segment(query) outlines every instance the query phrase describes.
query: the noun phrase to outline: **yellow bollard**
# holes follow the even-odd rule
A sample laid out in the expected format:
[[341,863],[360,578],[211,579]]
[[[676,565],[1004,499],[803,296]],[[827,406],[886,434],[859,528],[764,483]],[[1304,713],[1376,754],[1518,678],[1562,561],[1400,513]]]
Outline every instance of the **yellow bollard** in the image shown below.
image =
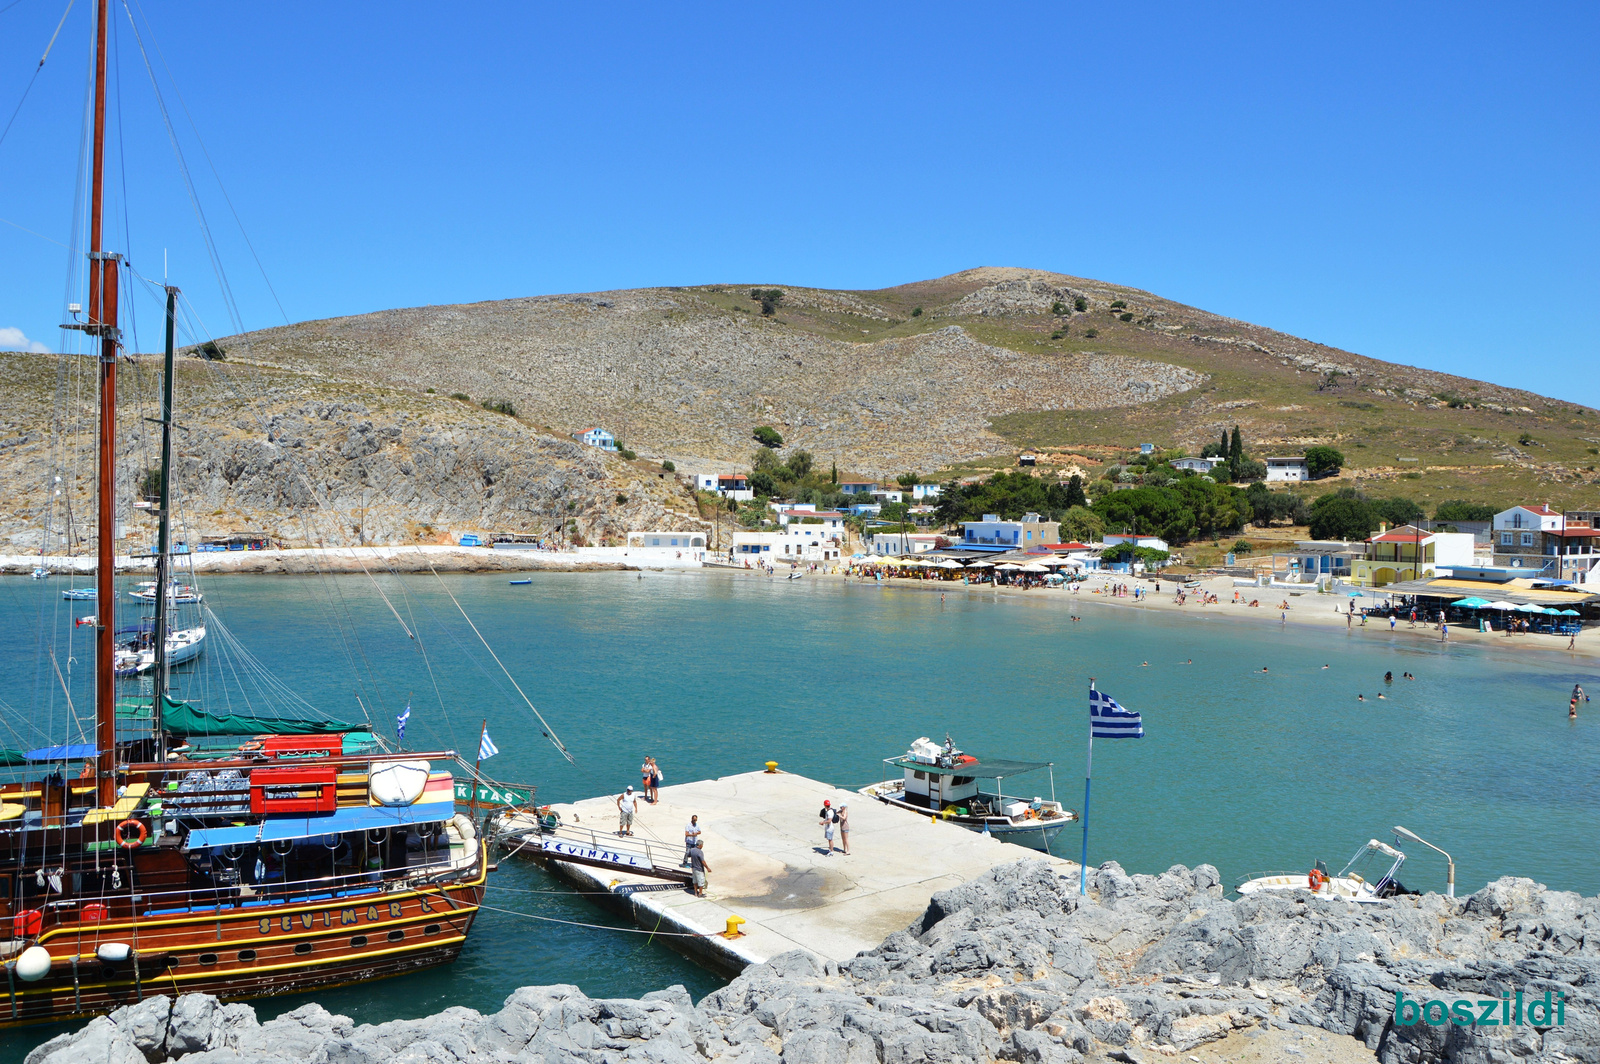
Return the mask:
[[726,921],[726,929],[722,937],[729,939],[744,937],[742,932],[739,929],[742,924],[746,922],[743,918],[736,916],[729,916]]
[[930,823],[936,825],[938,821],[938,816],[930,815]]
[[767,761],[765,764],[765,772],[768,774],[775,774],[778,770],[778,762],[774,761]]

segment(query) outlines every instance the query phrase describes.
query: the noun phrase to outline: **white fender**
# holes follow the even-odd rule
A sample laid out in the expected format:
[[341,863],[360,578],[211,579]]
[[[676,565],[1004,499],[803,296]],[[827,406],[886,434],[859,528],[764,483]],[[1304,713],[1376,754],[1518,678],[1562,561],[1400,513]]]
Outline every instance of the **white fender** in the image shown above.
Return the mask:
[[15,969],[17,977],[26,982],[36,982],[48,975],[52,967],[53,959],[50,953],[44,947],[35,945],[24,950],[17,959]]
[[108,964],[120,963],[128,960],[132,953],[131,947],[128,943],[116,942],[107,942],[100,945],[96,951],[96,955],[99,960]]

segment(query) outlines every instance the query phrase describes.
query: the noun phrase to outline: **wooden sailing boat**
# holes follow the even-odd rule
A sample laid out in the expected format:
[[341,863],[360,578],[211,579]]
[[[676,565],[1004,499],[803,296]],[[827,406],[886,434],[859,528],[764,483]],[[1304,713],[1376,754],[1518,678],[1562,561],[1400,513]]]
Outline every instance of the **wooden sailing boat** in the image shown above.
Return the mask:
[[102,187],[106,84],[107,0],[97,3],[88,320],[68,325],[99,339],[98,552],[93,743],[29,751],[46,775],[0,787],[0,929],[5,980],[0,1025],[67,1018],[130,1004],[150,994],[198,991],[238,998],[367,980],[452,961],[462,948],[481,901],[490,856],[471,819],[455,812],[452,776],[432,764],[456,759],[452,752],[396,754],[355,738],[367,724],[213,714],[169,696],[166,641],[175,288],[167,287],[166,349],[152,697],[143,711],[119,716],[114,661],[117,604],[113,581],[119,275],[122,257],[102,250]]

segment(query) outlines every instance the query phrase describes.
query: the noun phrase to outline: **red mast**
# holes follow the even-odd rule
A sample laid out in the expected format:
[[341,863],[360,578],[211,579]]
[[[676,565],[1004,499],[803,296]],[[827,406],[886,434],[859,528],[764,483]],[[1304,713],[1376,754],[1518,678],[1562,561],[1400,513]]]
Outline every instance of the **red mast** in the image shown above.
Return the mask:
[[97,498],[97,530],[98,542],[95,661],[95,692],[98,806],[111,807],[116,801],[116,753],[114,656],[115,622],[116,384],[117,369],[119,256],[106,254],[102,248],[103,167],[105,128],[107,0],[98,0],[92,164],[88,335],[100,340],[100,420]]

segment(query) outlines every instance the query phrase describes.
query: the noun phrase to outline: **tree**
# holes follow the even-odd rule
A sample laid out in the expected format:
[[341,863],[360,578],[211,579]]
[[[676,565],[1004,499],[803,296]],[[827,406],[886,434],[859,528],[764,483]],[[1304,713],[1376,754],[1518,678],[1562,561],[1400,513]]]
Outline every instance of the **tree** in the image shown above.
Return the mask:
[[772,448],[763,446],[756,451],[752,458],[752,470],[778,475],[786,472],[786,468]]
[[1080,505],[1071,508],[1062,515],[1060,521],[1060,537],[1063,542],[1093,543],[1103,539],[1105,528],[1104,521],[1093,511]]
[[1080,313],[1088,311],[1088,302],[1085,297],[1079,296],[1074,299],[1073,304],[1075,310]]
[[921,483],[920,478],[917,473],[907,473],[898,475],[896,479],[898,484],[903,488],[908,490]]
[[670,460],[663,460],[661,464],[663,471],[670,473],[675,472],[675,463]]
[[1233,471],[1235,480],[1245,482],[1265,481],[1267,473],[1266,464],[1258,460],[1242,457],[1234,463]]
[[769,426],[758,426],[753,431],[753,438],[764,447],[775,449],[783,446],[783,437],[776,430]]
[[1435,521],[1492,521],[1497,511],[1495,506],[1461,500],[1448,500],[1438,504],[1434,516]]
[[750,474],[748,481],[750,489],[756,496],[771,497],[777,494],[776,480],[769,472],[758,470]]
[[813,470],[813,456],[806,450],[795,450],[789,457],[787,463],[787,469],[792,479],[797,480],[804,480]]
[[1344,488],[1317,499],[1311,506],[1309,526],[1311,538],[1321,540],[1350,540],[1367,539],[1376,528],[1380,519],[1373,505],[1353,488]]
[[1415,522],[1425,516],[1423,509],[1411,499],[1403,497],[1395,497],[1386,499],[1376,500],[1372,504],[1379,519],[1386,522],[1392,527]]
[[830,477],[830,484],[836,485],[838,482],[838,473],[836,461],[831,464]]
[[1068,509],[1087,507],[1088,503],[1083,487],[1081,475],[1074,474],[1069,480],[1066,487],[1065,504]]
[[1308,473],[1312,480],[1338,474],[1346,458],[1341,452],[1329,446],[1313,446],[1305,450],[1304,455]]
[[1244,457],[1242,438],[1239,426],[1235,425],[1232,430],[1228,454],[1231,463],[1237,465]]
[[773,316],[782,302],[784,295],[783,291],[778,289],[758,289],[751,290],[751,299],[760,303],[762,316]]

